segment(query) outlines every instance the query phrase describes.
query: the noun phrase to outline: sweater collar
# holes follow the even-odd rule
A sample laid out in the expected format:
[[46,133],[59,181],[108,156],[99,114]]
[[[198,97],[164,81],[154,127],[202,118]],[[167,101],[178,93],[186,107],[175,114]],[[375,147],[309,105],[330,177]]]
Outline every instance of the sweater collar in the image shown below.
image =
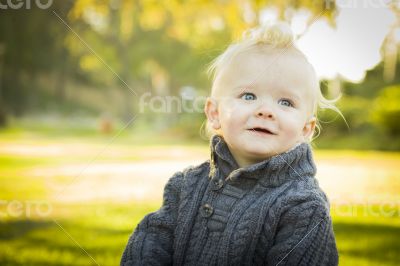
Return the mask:
[[311,146],[307,143],[303,143],[299,144],[288,151],[274,156],[255,164],[246,167],[240,168],[231,153],[223,137],[215,135],[211,137],[210,146],[211,150],[210,169],[210,173],[209,177],[212,179],[221,178],[226,179],[230,179],[234,182],[239,182],[240,178],[252,178],[259,179],[264,185],[274,187],[279,186],[287,181],[307,177],[314,176],[316,172],[316,168],[313,159]]

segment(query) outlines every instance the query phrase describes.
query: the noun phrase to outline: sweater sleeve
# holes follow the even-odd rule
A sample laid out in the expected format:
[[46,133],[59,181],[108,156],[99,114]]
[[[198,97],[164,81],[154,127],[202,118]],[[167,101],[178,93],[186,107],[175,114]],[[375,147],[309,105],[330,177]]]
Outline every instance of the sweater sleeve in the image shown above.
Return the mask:
[[324,265],[334,266],[338,265],[338,254],[334,236],[331,218],[329,214],[329,208],[325,203],[318,200],[304,202],[291,207],[284,212],[280,219],[274,243],[271,249],[269,249],[267,256],[267,265],[308,265]]
[[176,225],[178,210],[180,191],[183,179],[183,174],[179,172],[170,178],[164,188],[163,201],[161,208],[155,212],[146,215],[142,221],[138,225],[129,240],[122,256],[120,264],[121,266],[144,265],[172,265],[173,245],[173,238]]

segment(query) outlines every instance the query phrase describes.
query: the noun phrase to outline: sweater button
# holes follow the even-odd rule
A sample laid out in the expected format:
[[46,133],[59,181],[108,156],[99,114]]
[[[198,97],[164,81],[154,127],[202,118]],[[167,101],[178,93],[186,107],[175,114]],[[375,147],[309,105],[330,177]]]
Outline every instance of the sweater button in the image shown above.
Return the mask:
[[204,204],[201,208],[200,212],[202,216],[206,218],[210,217],[213,213],[213,207],[209,204]]
[[221,189],[223,187],[224,183],[222,179],[215,179],[211,182],[213,182],[212,190],[215,191]]

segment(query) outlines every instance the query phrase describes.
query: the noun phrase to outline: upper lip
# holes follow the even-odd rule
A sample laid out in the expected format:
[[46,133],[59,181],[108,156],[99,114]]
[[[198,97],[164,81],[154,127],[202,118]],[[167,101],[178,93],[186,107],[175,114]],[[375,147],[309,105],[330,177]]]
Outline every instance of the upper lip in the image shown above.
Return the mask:
[[254,126],[256,127],[252,127],[247,130],[262,131],[263,131],[267,133],[269,133],[275,135],[277,134],[272,130],[269,129],[269,128],[261,126]]

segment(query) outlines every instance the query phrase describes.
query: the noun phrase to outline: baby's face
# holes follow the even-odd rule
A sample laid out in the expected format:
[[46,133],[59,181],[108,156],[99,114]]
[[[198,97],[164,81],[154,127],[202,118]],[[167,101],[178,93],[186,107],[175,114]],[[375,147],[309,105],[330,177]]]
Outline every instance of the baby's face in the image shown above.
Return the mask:
[[[215,102],[211,99],[207,101],[206,108],[208,118],[212,120],[212,126],[223,136],[236,160],[241,167],[256,163],[278,154],[285,152],[300,142],[304,142],[313,132],[315,125],[315,119],[312,114],[314,98],[313,88],[315,80],[313,77],[311,68],[305,60],[296,54],[286,53],[266,55],[253,52],[248,52],[239,55],[227,66],[221,71],[215,81],[216,90],[214,97]],[[215,112],[211,112],[215,106]]]

